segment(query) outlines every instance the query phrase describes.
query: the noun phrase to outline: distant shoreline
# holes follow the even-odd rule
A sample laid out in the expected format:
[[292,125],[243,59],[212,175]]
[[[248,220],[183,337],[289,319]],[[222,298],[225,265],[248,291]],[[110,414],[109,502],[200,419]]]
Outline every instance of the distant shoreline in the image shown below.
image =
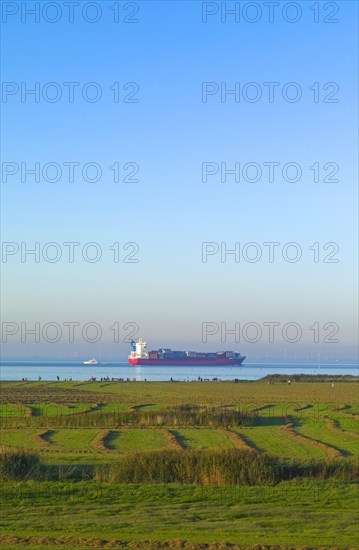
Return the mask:
[[52,380],[30,380],[26,379],[22,380],[2,380],[0,377],[0,384],[13,383],[19,384],[30,383],[51,384],[64,382],[75,383],[79,382],[92,384],[105,382],[118,383],[131,383],[144,384],[151,383],[149,384],[187,383],[199,383],[203,384],[208,383],[224,383],[229,384],[231,383],[252,384],[260,382],[267,382],[268,384],[283,383],[289,384],[294,383],[332,383],[336,382],[341,383],[359,383],[359,376],[345,374],[341,375],[335,374],[331,375],[323,374],[283,374],[275,373],[253,380],[235,378],[222,380],[216,377],[211,379],[206,378],[194,379],[180,379],[158,380],[136,380],[132,378],[109,378],[104,379],[95,377],[89,380],[78,380],[68,379],[56,381]]

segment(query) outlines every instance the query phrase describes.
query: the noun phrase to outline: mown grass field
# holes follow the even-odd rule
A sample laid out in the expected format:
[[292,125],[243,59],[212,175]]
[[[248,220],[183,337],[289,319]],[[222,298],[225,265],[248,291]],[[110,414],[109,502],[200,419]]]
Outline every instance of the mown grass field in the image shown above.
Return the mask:
[[186,540],[199,543],[229,542],[247,547],[257,544],[310,547],[315,545],[331,548],[356,548],[358,532],[356,524],[356,496],[350,484],[297,482],[280,483],[277,487],[237,487],[181,486],[174,484],[153,486],[149,485],[118,485],[78,483],[37,483],[26,482],[15,488],[6,484],[3,488],[5,498],[2,534],[3,543],[16,533],[19,538],[42,538],[44,543],[51,537],[62,537],[68,540],[116,541],[173,541]]
[[[319,383],[301,382],[267,384],[266,380],[257,382],[161,383],[59,382],[2,382],[0,417],[2,424],[0,444],[10,447],[22,447],[36,450],[44,455],[47,461],[68,463],[70,455],[83,454],[88,463],[115,459],[116,454],[178,447],[194,449],[207,448],[246,447],[280,456],[295,458],[306,457],[312,458],[359,457],[358,418],[358,384],[354,382]],[[144,428],[135,425],[118,427],[115,414],[121,413],[161,411],[169,407],[199,405],[206,407],[221,407],[224,411],[234,409],[255,413],[256,417],[254,425],[230,427],[238,436],[238,440],[220,426],[183,426],[179,423],[164,425],[153,417]]]
[[172,432],[182,448],[195,449],[218,448],[230,448],[234,446],[233,441],[228,437],[226,433],[219,429],[194,428],[192,429],[185,428],[183,429],[177,429],[172,431]]
[[111,430],[105,440],[104,444],[105,448],[109,449],[114,452],[124,453],[127,452],[145,452],[149,450],[156,450],[165,449],[167,446],[165,436],[161,430],[151,429],[127,429],[125,430]]
[[[358,418],[359,382],[285,382],[264,380],[253,382],[205,382],[173,383],[167,382],[84,382],[5,382],[1,383],[0,442],[4,449],[27,449],[37,453],[42,463],[58,469],[60,481],[29,480],[3,482],[2,536],[0,542],[4,548],[45,548],[59,543],[66,550],[88,546],[133,548],[178,547],[193,550],[205,543],[210,548],[250,547],[258,544],[288,548],[359,548],[356,521],[358,517],[358,493],[356,479],[293,479],[269,486],[237,486],[185,485],[176,483],[138,484],[100,482],[88,473],[97,465],[115,464],[134,453],[162,452],[215,451],[237,449],[299,461],[319,461],[359,462]],[[85,481],[76,481],[72,468],[83,468]]]

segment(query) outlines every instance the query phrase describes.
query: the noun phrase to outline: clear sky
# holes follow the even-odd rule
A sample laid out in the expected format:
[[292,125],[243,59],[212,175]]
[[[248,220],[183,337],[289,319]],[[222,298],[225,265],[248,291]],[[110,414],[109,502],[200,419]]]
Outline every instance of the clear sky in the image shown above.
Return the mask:
[[[130,346],[122,341],[132,333],[147,340],[150,348],[162,346],[180,349],[238,349],[252,360],[265,357],[355,359],[357,325],[357,99],[358,3],[350,0],[335,2],[230,2],[172,1],[112,2],[2,2],[2,103],[3,135],[2,158],[2,285],[3,357],[125,358]],[[69,321],[75,323],[74,342],[69,342]],[[25,333],[38,323],[39,338]],[[271,343],[268,324],[278,323]],[[236,337],[225,332],[239,323]],[[98,327],[103,331],[98,341],[94,341]],[[38,256],[24,253],[37,247]]]

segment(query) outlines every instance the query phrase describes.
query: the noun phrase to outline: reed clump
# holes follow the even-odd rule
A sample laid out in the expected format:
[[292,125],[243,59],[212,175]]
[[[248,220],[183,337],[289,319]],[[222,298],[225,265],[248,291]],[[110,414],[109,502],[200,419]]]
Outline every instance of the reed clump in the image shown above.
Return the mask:
[[251,450],[233,449],[227,449],[215,450],[207,449],[205,450],[170,450],[128,454],[123,456],[120,461],[104,466],[100,466],[97,471],[96,480],[114,483],[165,483],[202,484],[232,486],[241,485],[270,485],[298,477],[305,477],[323,479],[333,478],[354,480],[359,478],[359,464],[354,460],[348,460],[294,461]]
[[115,411],[107,412],[101,409],[90,412],[86,411],[77,414],[19,417],[2,417],[2,428],[29,427],[60,428],[79,428],[92,427],[105,428],[128,427],[176,426],[197,426],[220,427],[228,428],[238,426],[249,426],[254,424],[258,415],[255,411],[240,409],[231,409],[219,406],[211,407],[196,405],[185,405],[176,407],[168,407],[157,410],[145,410],[137,409],[126,411]]
[[174,449],[161,451],[126,453],[117,461],[95,467],[83,465],[74,465],[70,466],[41,464],[38,454],[24,450],[16,450],[0,449],[0,481],[20,481],[27,480],[50,481],[67,480],[76,481],[84,479],[110,483],[173,483],[227,486],[270,485],[295,478],[359,480],[359,463],[355,460],[342,460],[294,461],[259,452],[232,448],[230,449],[178,450]]
[[38,477],[40,470],[40,460],[37,454],[24,450],[16,450],[0,449],[0,481],[33,479]]
[[223,449],[221,450],[172,450],[141,453],[133,453],[123,456],[120,461],[111,464],[106,467],[100,467],[97,474],[99,480],[115,483],[169,483],[225,485],[240,485],[273,484],[290,477],[290,468],[282,461],[273,456],[236,449]]

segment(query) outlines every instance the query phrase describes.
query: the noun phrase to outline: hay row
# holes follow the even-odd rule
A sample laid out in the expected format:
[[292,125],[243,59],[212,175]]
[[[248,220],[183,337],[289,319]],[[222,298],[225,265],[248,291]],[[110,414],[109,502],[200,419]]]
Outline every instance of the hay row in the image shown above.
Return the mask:
[[95,450],[102,453],[103,452],[110,453],[114,452],[113,450],[108,448],[107,443],[106,441],[110,434],[111,434],[110,430],[106,429],[103,429],[99,431],[99,432],[95,437],[92,442],[91,445]]
[[[35,536],[21,537],[13,535],[6,535],[4,534],[0,536],[0,543],[6,545],[22,545],[20,546],[34,545],[45,548],[52,546],[60,546],[69,545],[81,548],[135,548],[143,550],[168,549],[197,550],[316,550],[320,547],[295,546],[263,544],[255,544],[248,546],[239,545],[228,542],[210,543],[197,543],[179,539],[166,541],[153,541],[149,540],[135,541],[73,538],[62,536],[57,537],[39,536]],[[338,547],[326,547],[326,550],[338,550]]]
[[178,436],[174,430],[166,429],[162,429],[160,430],[164,437],[169,448],[177,450],[182,450],[186,447],[185,446]]
[[347,404],[343,405],[345,406],[338,407],[332,410],[336,412],[341,412],[350,417],[357,419],[359,419],[359,414],[348,411],[351,407]]
[[304,405],[304,406],[293,409],[295,411],[293,412],[298,412],[312,408],[313,408],[313,405],[311,404],[308,404]]
[[49,447],[53,444],[47,438],[52,432],[52,430],[45,429],[39,433],[31,435],[31,440],[37,445],[41,447]]
[[328,457],[337,459],[343,457],[343,454],[335,447],[318,440],[311,438],[300,433],[294,428],[293,423],[291,417],[284,417],[285,424],[279,428],[280,430],[285,432],[288,436],[294,437],[298,440],[313,447],[319,448],[325,452],[328,456]]
[[333,432],[335,433],[339,433],[343,435],[347,435],[351,437],[358,438],[359,438],[359,433],[354,432],[347,430],[341,428],[336,420],[331,419],[333,418],[326,417],[325,420],[328,429]]
[[234,445],[234,447],[242,450],[253,451],[254,451],[253,447],[252,447],[246,442],[244,438],[240,433],[231,431],[232,430],[226,429],[221,429],[222,432],[225,433],[226,437],[231,440]]

